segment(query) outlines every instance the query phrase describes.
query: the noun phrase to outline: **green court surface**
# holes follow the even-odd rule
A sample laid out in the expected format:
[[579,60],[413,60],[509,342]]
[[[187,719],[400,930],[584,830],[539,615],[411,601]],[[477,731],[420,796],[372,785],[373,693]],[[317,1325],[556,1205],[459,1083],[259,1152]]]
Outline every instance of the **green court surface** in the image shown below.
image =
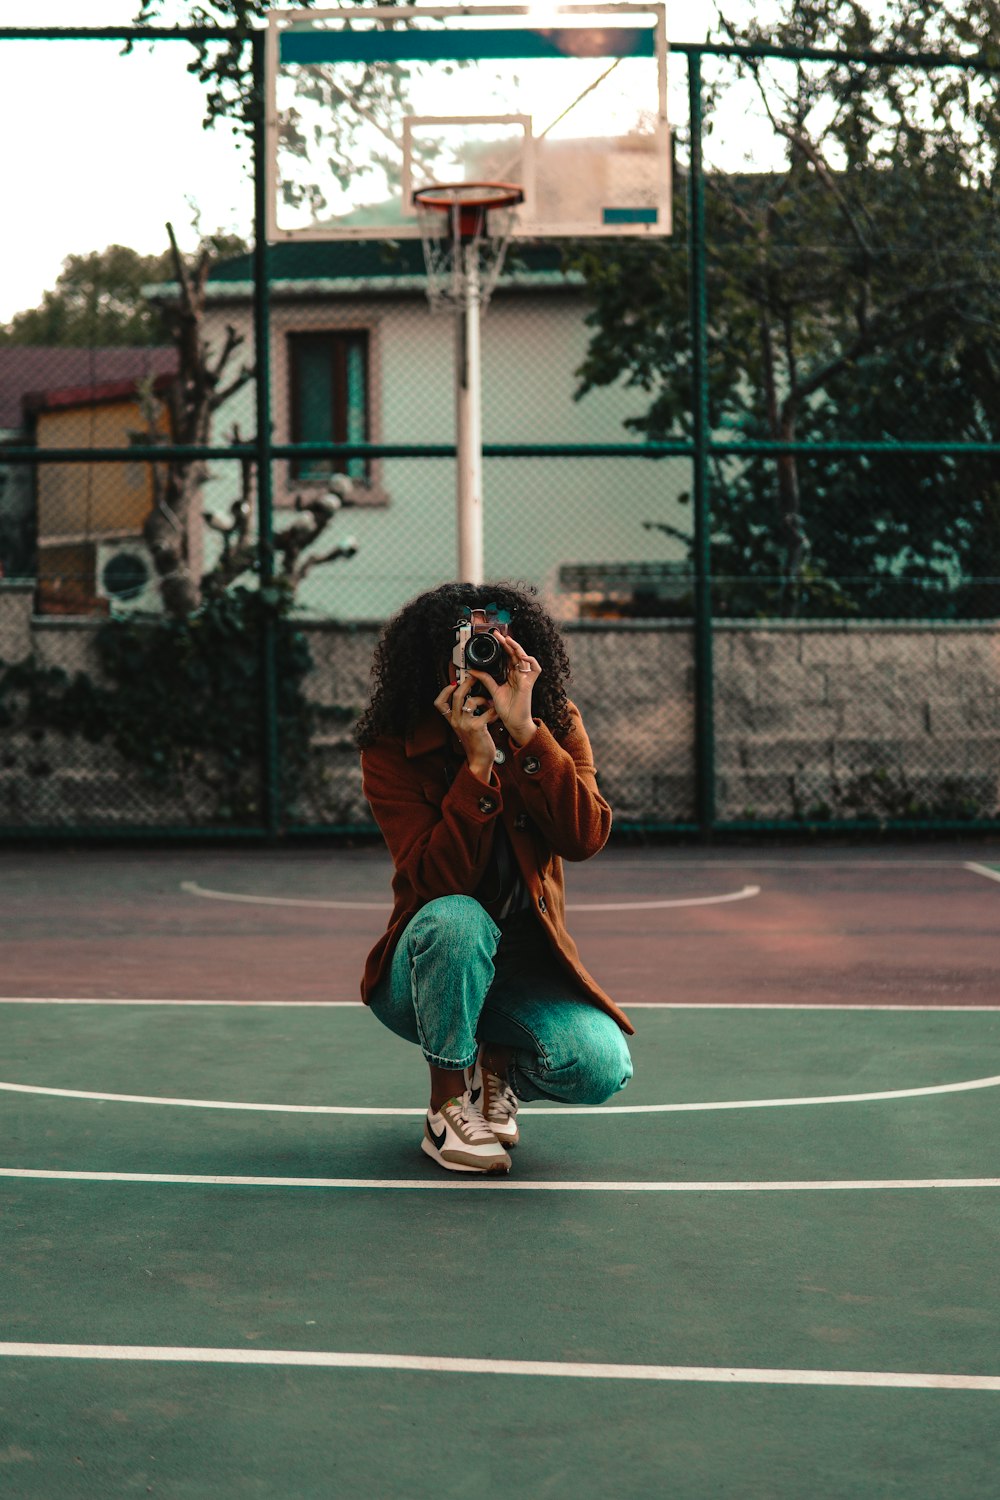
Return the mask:
[[4,1262],[0,1372],[0,1493],[29,1500],[144,1495],[178,1497],[462,1497],[484,1486],[560,1500],[657,1495],[801,1500],[802,1496],[992,1497],[1000,1460],[1000,1176],[1000,1012],[990,1010],[646,1008],[637,1012],[636,1080],[610,1107],[576,1111],[526,1106],[512,1177],[494,1183],[440,1173],[418,1150],[423,1102],[420,1060],[356,1006],[125,1005],[2,1004]]

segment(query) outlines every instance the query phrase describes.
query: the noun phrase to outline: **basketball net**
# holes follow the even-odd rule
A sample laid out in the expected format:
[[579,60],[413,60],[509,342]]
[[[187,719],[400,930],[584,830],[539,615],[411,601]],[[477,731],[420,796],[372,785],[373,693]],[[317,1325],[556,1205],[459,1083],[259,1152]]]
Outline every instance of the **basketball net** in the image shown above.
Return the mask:
[[516,185],[504,183],[433,184],[414,193],[413,200],[422,239],[427,280],[427,297],[432,311],[461,311],[468,307],[471,292],[480,309],[485,308],[503,268],[504,259],[523,194]]

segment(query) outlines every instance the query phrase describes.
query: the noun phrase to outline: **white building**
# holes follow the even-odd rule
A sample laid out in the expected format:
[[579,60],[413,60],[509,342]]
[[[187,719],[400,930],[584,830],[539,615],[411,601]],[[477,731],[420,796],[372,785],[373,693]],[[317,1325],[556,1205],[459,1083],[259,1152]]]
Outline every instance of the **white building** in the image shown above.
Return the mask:
[[[453,319],[428,311],[420,244],[299,242],[271,250],[271,397],[274,442],[318,440],[445,444],[454,443]],[[550,607],[567,617],[578,613],[581,564],[603,574],[644,572],[656,579],[659,563],[682,565],[684,544],[642,524],[663,520],[686,531],[691,509],[678,499],[691,488],[687,459],[557,458],[487,458],[484,475],[485,575],[532,581],[544,588]],[[483,323],[483,443],[626,443],[636,440],[622,423],[645,409],[645,393],[616,386],[573,399],[588,339],[581,281],[561,270],[559,247],[514,247]],[[360,545],[356,557],[317,567],[302,584],[298,603],[310,613],[351,620],[384,618],[409,597],[456,574],[454,459],[393,458],[339,463],[363,489],[366,503],[339,516],[320,547],[352,534]],[[245,256],[218,267],[208,285],[208,331],[213,344],[232,323],[253,350],[251,261]],[[295,497],[327,490],[330,463],[303,465],[296,475],[285,460],[275,465],[274,488],[278,530]],[[237,423],[244,440],[255,433],[253,386],[248,384],[218,411],[214,439],[225,442]],[[222,513],[236,496],[237,466],[215,463],[205,498],[209,508]]]

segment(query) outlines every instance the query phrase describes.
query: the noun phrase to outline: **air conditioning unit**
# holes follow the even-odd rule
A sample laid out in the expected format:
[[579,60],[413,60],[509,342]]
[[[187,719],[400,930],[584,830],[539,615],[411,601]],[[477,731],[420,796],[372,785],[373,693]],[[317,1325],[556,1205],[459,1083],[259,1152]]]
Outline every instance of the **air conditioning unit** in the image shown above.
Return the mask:
[[110,599],[112,615],[132,613],[163,613],[163,608],[159,584],[149,549],[139,538],[99,542],[96,546],[96,570],[95,591],[99,597]]

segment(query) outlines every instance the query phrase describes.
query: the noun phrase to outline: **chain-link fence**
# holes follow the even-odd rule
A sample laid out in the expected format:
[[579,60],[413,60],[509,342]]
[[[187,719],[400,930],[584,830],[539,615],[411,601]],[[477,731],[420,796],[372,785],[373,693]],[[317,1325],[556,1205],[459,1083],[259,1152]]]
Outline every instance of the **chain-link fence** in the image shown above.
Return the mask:
[[[573,681],[620,830],[1000,828],[1000,441],[1000,368],[997,364],[996,72],[983,58],[894,57],[750,39],[671,49],[674,223],[670,239],[514,243],[482,328],[485,576],[532,583],[565,632]],[[152,254],[92,252],[119,230],[66,228],[64,273],[38,310],[8,309],[0,343],[0,823],[7,836],[201,832],[225,837],[371,831],[352,737],[381,623],[409,598],[455,574],[455,323],[428,310],[421,246],[417,240],[265,243],[262,34],[146,31],[0,32],[0,73],[22,68],[29,46],[94,92],[95,59],[146,90],[150,115],[199,121],[204,101],[187,69],[193,45],[216,57],[236,41],[243,112],[229,141],[234,208],[227,232]],[[47,162],[41,131],[23,130],[35,180],[68,181],[97,204],[109,180],[126,183],[97,127]],[[143,133],[143,172],[163,185],[157,213],[180,222],[173,172],[184,141],[150,128]]]

